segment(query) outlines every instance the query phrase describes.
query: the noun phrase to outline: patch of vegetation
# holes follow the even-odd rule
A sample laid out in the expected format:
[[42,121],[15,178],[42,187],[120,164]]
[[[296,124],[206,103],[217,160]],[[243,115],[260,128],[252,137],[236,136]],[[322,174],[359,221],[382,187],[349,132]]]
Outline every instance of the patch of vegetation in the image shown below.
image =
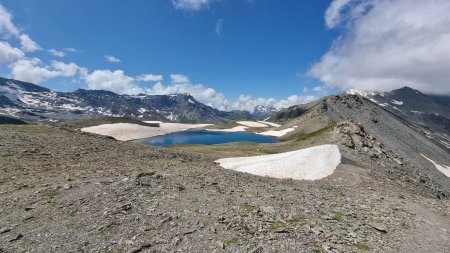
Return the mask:
[[238,239],[236,238],[232,238],[234,239],[226,240],[225,239],[224,244],[229,245],[233,245],[238,243]]
[[316,249],[312,252],[314,253],[327,253],[327,251],[322,247],[318,249]]
[[298,188],[293,188],[294,191],[301,192],[307,192],[308,190],[308,188],[304,186],[302,186]]
[[363,243],[359,243],[357,244],[356,245],[357,249],[363,251],[369,251],[370,249],[370,248],[367,244]]
[[376,219],[375,222],[379,224],[384,224],[385,222],[385,220],[381,219]]
[[67,221],[66,220],[65,225],[67,228],[80,229],[88,227],[88,224],[74,222],[72,221]]
[[326,126],[310,133],[304,134],[306,133],[302,133],[290,138],[294,138],[294,139],[299,141],[301,140],[305,140],[314,137],[322,135],[322,134],[327,132],[331,130],[335,127],[335,124],[331,124],[331,125]]
[[285,226],[281,224],[277,223],[278,224],[273,224],[270,228],[270,230],[274,231],[286,229],[286,226]]
[[257,210],[257,207],[252,205],[246,204],[248,203],[242,203],[244,204],[241,204],[240,203],[239,208],[249,212],[253,212]]
[[337,221],[341,221],[345,215],[341,212],[337,211],[336,213],[335,211],[332,217],[332,219],[336,220]]

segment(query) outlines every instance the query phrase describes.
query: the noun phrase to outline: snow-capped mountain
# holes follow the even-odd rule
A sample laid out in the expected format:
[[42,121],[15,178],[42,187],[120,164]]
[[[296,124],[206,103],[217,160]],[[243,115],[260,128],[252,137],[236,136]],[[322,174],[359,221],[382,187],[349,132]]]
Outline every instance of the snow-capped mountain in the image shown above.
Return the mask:
[[436,140],[450,149],[449,135],[450,136],[450,96],[444,96],[428,95],[409,87],[405,87],[388,92],[369,92],[354,90],[348,90],[343,93],[362,96],[368,99],[374,103],[382,107],[386,110],[407,121],[411,124],[421,128],[428,138],[431,138]]
[[262,120],[262,119],[266,119],[272,115],[272,114],[277,112],[280,110],[272,106],[268,106],[258,105],[254,107],[254,112],[251,114],[256,118]]
[[0,115],[8,116],[28,121],[62,121],[83,118],[88,118],[106,116],[126,116],[144,120],[165,120],[189,122],[204,122],[215,123],[227,121],[229,116],[246,118],[249,116],[236,112],[224,112],[205,105],[199,102],[189,94],[157,95],[120,95],[109,91],[99,90],[89,90],[79,89],[73,92],[58,92],[33,84],[10,79],[0,78]]

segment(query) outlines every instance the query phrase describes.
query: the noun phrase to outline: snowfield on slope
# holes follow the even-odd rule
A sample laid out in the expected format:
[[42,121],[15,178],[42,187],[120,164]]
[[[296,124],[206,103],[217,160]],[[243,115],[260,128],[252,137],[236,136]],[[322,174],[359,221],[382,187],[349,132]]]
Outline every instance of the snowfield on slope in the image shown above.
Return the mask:
[[263,123],[259,122],[251,121],[238,121],[237,123],[241,125],[248,126],[246,127],[261,128],[268,127],[268,124]]
[[289,128],[288,128],[281,130],[271,130],[263,132],[255,133],[261,135],[277,137],[281,137],[292,131],[296,129],[296,126],[293,127]]
[[422,154],[419,154],[433,164],[435,167],[437,169],[445,175],[445,176],[450,177],[450,167],[445,165],[442,165],[438,164],[434,161]]
[[83,128],[80,130],[82,131],[102,135],[110,136],[118,140],[125,141],[147,138],[170,133],[174,132],[183,131],[190,129],[204,127],[211,124],[190,124],[170,123],[166,123],[158,121],[146,121],[146,123],[158,123],[161,125],[158,127],[151,127],[128,123],[124,123],[106,124],[95,126]]
[[306,180],[317,180],[332,175],[341,161],[341,155],[337,145],[321,145],[289,152],[276,154],[248,157],[223,158],[215,161],[223,168],[260,176],[270,177],[283,179]]

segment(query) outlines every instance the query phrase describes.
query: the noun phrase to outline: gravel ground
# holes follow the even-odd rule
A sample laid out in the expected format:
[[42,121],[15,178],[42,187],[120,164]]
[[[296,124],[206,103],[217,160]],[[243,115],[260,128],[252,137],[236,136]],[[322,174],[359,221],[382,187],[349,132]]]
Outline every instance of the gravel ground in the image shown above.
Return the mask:
[[450,202],[420,195],[372,173],[376,168],[362,166],[344,156],[343,162],[332,176],[316,181],[300,181],[265,178],[223,169],[213,162],[218,156],[144,146],[140,144],[125,142],[59,127],[40,125],[0,126],[0,252],[363,252],[449,252]]

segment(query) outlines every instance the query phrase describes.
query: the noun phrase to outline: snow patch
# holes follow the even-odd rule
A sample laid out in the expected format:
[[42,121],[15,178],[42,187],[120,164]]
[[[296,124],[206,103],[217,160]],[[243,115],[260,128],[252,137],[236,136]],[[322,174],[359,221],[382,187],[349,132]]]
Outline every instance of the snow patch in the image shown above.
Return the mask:
[[266,121],[258,121],[258,122],[269,125],[270,126],[275,127],[279,127],[282,125],[279,124]]
[[424,155],[423,154],[419,154],[422,156],[430,162],[433,163],[433,164],[436,168],[437,169],[441,172],[448,177],[450,177],[450,167],[445,165],[440,165],[435,162]]
[[308,180],[317,180],[332,175],[341,161],[341,155],[336,145],[322,145],[299,150],[283,153],[249,157],[245,157],[225,158],[214,161],[219,164],[223,168],[241,172],[249,173],[254,175],[277,178],[283,179]]
[[[125,141],[154,137],[155,136],[162,135],[174,132],[183,131],[194,128],[206,127],[211,124],[191,124],[169,123],[157,122],[161,125],[158,127],[152,127],[144,126],[136,124],[126,123],[105,124],[91,127],[82,128],[81,131],[102,135],[110,136],[118,140]],[[153,123],[153,121],[143,121],[149,123]]]
[[450,143],[444,142],[446,141],[439,140],[446,148],[450,149]]
[[263,132],[255,133],[258,134],[267,136],[280,137],[281,137],[294,130],[295,130],[296,127],[290,127],[292,128],[288,128],[281,130],[272,130]]
[[191,99],[189,97],[188,101],[189,103],[194,104],[196,103]]
[[245,132],[248,127],[246,126],[236,126],[236,127],[224,129],[205,129],[208,131],[226,132]]
[[350,90],[346,90],[345,93],[347,94],[354,95],[358,95],[363,97],[367,97],[369,94],[368,92],[355,89],[348,89]]
[[237,123],[241,125],[247,126],[248,127],[259,128],[268,127],[268,124],[264,123],[266,122],[260,123],[262,122],[248,121],[238,121]]
[[394,104],[399,105],[403,105],[403,101],[391,100],[391,103]]

